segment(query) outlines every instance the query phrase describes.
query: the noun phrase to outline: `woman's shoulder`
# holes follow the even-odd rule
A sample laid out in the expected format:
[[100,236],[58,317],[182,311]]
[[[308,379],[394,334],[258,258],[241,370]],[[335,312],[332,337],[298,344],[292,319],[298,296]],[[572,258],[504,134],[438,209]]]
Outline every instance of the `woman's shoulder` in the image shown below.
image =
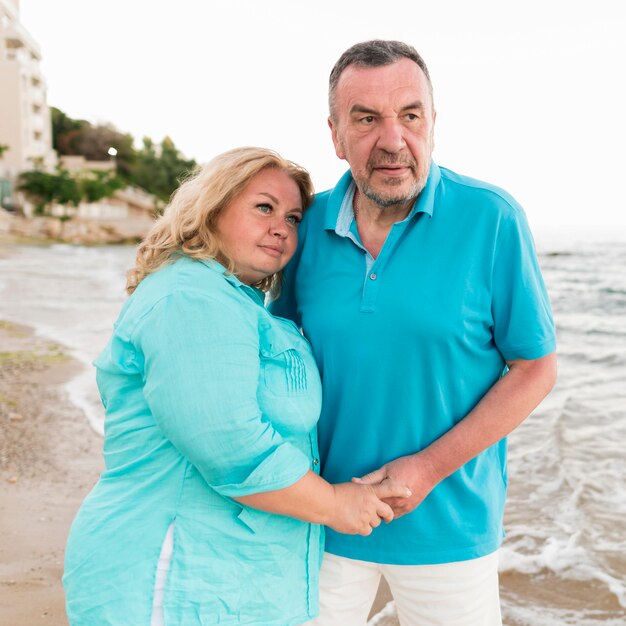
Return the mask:
[[141,321],[155,313],[162,314],[166,308],[171,314],[179,314],[192,317],[196,311],[206,318],[210,318],[213,313],[223,315],[225,310],[246,317],[246,302],[228,280],[219,264],[212,261],[200,261],[185,257],[180,257],[143,279],[135,291],[129,298],[123,308],[116,324],[116,329],[130,336]]

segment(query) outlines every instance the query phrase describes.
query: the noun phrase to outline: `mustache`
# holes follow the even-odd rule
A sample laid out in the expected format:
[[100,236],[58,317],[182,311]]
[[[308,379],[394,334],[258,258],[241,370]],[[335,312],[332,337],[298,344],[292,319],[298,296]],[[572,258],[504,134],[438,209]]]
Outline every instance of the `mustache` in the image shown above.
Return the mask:
[[417,162],[413,159],[391,155],[378,155],[368,160],[367,166],[369,170],[372,170],[379,167],[399,166],[408,167],[414,171],[417,167]]

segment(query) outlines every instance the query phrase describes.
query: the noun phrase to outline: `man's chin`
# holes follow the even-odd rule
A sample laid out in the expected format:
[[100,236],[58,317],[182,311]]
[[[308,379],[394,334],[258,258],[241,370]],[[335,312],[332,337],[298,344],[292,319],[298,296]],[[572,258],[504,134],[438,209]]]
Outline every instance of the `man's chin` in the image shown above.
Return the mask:
[[371,201],[381,208],[386,208],[406,204],[410,202],[414,202],[425,186],[418,183],[415,183],[403,191],[399,189],[389,189],[390,186],[396,188],[407,181],[400,181],[391,178],[392,184],[387,184],[385,189],[379,189],[367,186],[362,189],[362,193]]

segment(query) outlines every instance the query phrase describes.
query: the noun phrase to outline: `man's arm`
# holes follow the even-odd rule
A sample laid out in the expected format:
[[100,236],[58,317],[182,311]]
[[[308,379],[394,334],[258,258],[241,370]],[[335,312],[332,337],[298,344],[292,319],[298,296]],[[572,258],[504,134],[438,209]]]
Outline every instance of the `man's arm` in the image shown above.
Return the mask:
[[426,448],[412,455],[400,457],[363,477],[352,479],[359,483],[374,484],[389,479],[406,486],[412,491],[412,496],[400,499],[394,498],[385,501],[392,506],[396,518],[414,510],[438,483],[490,446],[509,434],[527,417],[546,396],[555,385],[557,368],[556,353],[533,360],[514,360],[507,363],[509,371],[494,384],[470,413],[446,433]]

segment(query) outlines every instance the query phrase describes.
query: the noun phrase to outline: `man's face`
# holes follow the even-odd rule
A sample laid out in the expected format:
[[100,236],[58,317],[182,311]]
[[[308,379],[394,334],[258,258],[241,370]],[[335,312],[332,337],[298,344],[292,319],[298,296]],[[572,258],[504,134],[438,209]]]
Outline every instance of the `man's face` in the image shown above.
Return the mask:
[[329,122],[337,156],[348,162],[359,190],[368,198],[382,208],[406,203],[415,199],[425,186],[428,176],[432,151],[435,116],[428,80],[420,68],[411,59],[403,59],[393,64],[380,67],[368,67],[348,66],[341,75],[335,93],[334,110]]

